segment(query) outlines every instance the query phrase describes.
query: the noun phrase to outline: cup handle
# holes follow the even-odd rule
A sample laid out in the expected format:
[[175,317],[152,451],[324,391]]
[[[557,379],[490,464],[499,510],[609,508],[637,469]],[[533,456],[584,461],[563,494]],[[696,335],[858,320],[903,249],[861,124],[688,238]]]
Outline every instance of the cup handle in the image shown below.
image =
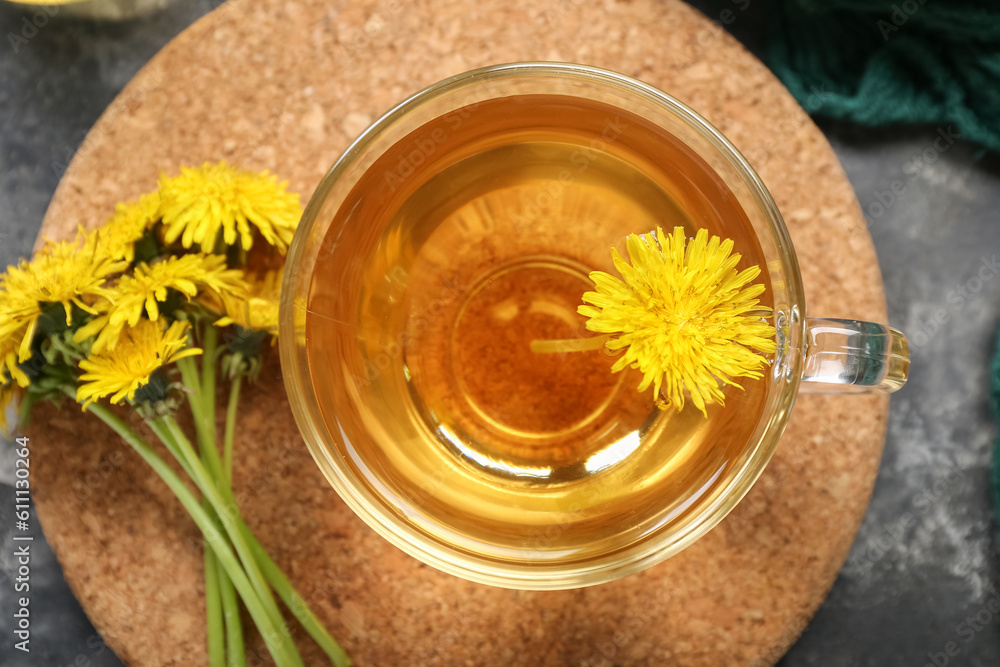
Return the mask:
[[892,327],[863,321],[843,319],[806,318],[806,344],[800,393],[891,393],[902,387],[908,377],[909,365],[909,345],[904,335]]

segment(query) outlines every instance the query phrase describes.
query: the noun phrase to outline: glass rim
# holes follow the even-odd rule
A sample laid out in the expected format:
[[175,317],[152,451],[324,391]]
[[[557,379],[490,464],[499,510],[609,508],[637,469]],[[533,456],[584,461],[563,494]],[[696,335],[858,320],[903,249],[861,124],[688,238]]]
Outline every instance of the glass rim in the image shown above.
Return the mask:
[[[444,572],[482,584],[529,590],[556,590],[600,584],[638,572],[681,551],[715,527],[735,508],[760,476],[776,448],[797,394],[801,373],[805,302],[800,271],[790,236],[771,194],[753,167],[729,139],[697,112],[667,93],[631,77],[605,69],[580,64],[534,61],[505,63],[473,69],[441,80],[413,94],[389,109],[353,140],[318,184],[307,205],[288,252],[279,310],[279,349],[284,382],[293,414],[311,455],[339,496],[365,523],[400,550]],[[301,276],[300,265],[308,249],[307,239],[318,222],[320,210],[337,181],[382,134],[423,104],[477,83],[506,78],[546,76],[572,77],[609,86],[646,99],[672,113],[710,143],[734,168],[763,214],[780,257],[789,300],[788,327],[792,346],[782,358],[775,357],[774,370],[782,370],[781,384],[775,383],[773,391],[781,392],[777,400],[770,400],[749,442],[742,465],[727,474],[727,484],[714,494],[713,502],[694,515],[667,544],[663,543],[678,532],[652,537],[641,549],[623,548],[628,557],[601,557],[599,568],[586,561],[582,566],[539,563],[506,563],[451,547],[387,511],[376,495],[362,485],[325,444],[329,431],[315,395],[311,375],[299,362],[302,346],[296,341],[295,298],[302,281],[311,282],[312,274]]]

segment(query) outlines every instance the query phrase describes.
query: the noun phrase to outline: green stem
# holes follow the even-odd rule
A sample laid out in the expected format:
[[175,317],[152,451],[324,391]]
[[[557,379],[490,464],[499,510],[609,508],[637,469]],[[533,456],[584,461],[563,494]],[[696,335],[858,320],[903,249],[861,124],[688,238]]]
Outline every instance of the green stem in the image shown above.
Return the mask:
[[[265,609],[254,588],[226,540],[218,531],[211,518],[181,479],[142,439],[107,408],[99,403],[91,403],[85,408],[103,421],[126,441],[147,463],[168,486],[188,512],[212,548],[259,629],[272,656],[279,667],[290,665],[302,665],[301,661],[288,656],[288,644]],[[76,394],[71,390],[66,391],[72,399]]]
[[273,625],[282,628],[282,635],[279,640],[286,649],[289,664],[301,666],[302,662],[285,626],[279,610],[270,589],[259,568],[234,516],[239,517],[238,509],[226,499],[202,464],[193,448],[174,418],[170,414],[147,422],[161,440],[171,440],[174,450],[184,458],[192,474],[192,479],[204,496],[211,504],[227,533],[259,598]]
[[234,439],[234,435],[238,404],[243,376],[242,373],[238,373],[233,379],[231,383],[229,400],[227,408],[226,421],[224,435],[223,458],[223,468],[225,479],[229,488],[232,489],[232,470]]
[[220,591],[222,600],[223,614],[227,644],[226,650],[228,658],[227,667],[246,667],[246,660],[242,626],[238,601],[234,587],[230,579],[225,575],[224,571],[220,571]]
[[604,348],[606,344],[611,338],[607,335],[598,335],[593,337],[569,339],[532,340],[529,347],[531,352],[540,354],[551,353],[562,353],[582,351],[590,351]]
[[[235,592],[225,572],[218,563],[213,550],[206,544],[204,556],[205,562],[206,608],[208,616],[208,642],[210,662],[211,667],[226,667],[226,642],[229,635],[227,617],[231,611],[223,606],[231,601],[223,598],[223,590],[226,586],[233,594],[231,598],[235,599]],[[202,408],[201,418],[206,422],[206,426],[214,423],[214,398],[215,392],[214,359],[216,340],[216,329],[210,326],[205,331],[203,350],[202,381],[198,392],[191,396],[192,403],[200,401]],[[203,461],[206,466],[211,466],[208,451],[215,443],[209,442],[199,442]],[[207,513],[212,515],[211,507],[207,500],[202,500]],[[206,429],[205,435],[215,431]]]
[[227,576],[218,561],[214,550],[206,543],[204,551],[204,574],[206,597],[207,633],[209,660],[210,667],[225,667],[225,651],[222,602],[220,583],[220,571],[222,577],[229,581]]
[[[211,325],[207,325],[204,336],[202,362],[202,386],[203,414],[208,432],[215,434],[215,414],[217,329]],[[215,438],[213,436],[212,441],[214,445]]]
[[[222,478],[221,459],[215,444],[215,434],[214,417],[210,417],[210,413],[214,416],[214,387],[209,395],[201,381],[202,374],[199,373],[197,363],[194,357],[188,357],[175,362],[182,375],[182,382],[189,391],[188,402],[192,413],[199,449],[205,466],[215,478]],[[214,361],[206,357],[204,367],[214,367]],[[203,372],[209,374],[214,378],[214,373],[203,369]],[[209,344],[207,335],[205,345]]]
[[308,633],[327,655],[336,667],[349,667],[352,661],[338,643],[332,638],[304,600],[256,538],[240,517],[240,526],[258,563],[272,586],[298,621]]
[[204,408],[205,398],[200,379],[197,363],[193,357],[187,357],[176,362],[177,366],[181,373],[184,386],[189,391],[188,400],[193,417],[198,443],[214,441],[214,427],[208,427]]
[[[258,564],[272,587],[305,630],[323,650],[336,667],[349,667],[351,662],[348,656],[328,632],[281,570],[269,555],[243,520],[242,516],[237,516],[240,528],[250,547]],[[230,481],[228,501],[235,503],[231,485],[231,472],[234,444],[234,434],[242,377],[242,373],[237,373],[232,381],[227,409],[224,439],[224,469]]]
[[[238,400],[241,376],[237,375],[231,383],[224,438],[224,456],[221,475],[217,482],[227,501],[237,507],[235,497],[232,492],[232,448],[235,426],[235,407]],[[229,667],[244,667],[246,663],[238,608],[235,603],[235,596],[231,596],[233,604],[229,605],[230,600],[223,589],[223,600],[228,642],[228,653],[230,657]],[[206,372],[202,374],[205,387],[213,386],[212,393],[214,397],[214,362],[211,375]],[[214,347],[215,337],[214,332],[210,340],[206,336],[206,348]],[[240,526],[246,525],[240,516]],[[214,424],[214,400],[212,406]]]
[[[217,486],[225,483],[218,478],[221,474],[221,464],[215,439],[215,413],[217,329],[209,325],[204,328],[201,376],[200,385],[195,383],[189,401],[195,423],[201,427],[196,429],[202,463],[216,479]],[[217,572],[214,595],[207,600],[214,605],[207,610],[218,617],[210,617],[209,654],[215,649],[223,654],[228,651],[230,664],[245,664],[242,631],[239,615],[239,606],[232,583],[224,572],[211,561],[213,557],[210,549],[206,548],[206,572],[211,568]],[[187,369],[186,381],[194,381],[198,373],[191,371],[195,363],[192,358]],[[212,514],[207,498],[205,504],[207,510]],[[214,625],[219,631],[213,635],[211,630]],[[223,636],[223,621],[226,632]]]

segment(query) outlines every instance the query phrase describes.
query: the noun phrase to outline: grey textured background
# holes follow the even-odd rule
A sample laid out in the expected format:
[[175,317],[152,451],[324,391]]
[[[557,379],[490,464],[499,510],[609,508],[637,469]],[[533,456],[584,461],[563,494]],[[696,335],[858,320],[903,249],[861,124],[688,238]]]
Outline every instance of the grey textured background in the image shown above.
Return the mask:
[[[884,274],[892,324],[905,330],[914,342],[912,375],[908,386],[893,399],[887,444],[872,502],[850,556],[831,593],[801,639],[781,662],[782,667],[817,665],[926,665],[1000,665],[1000,619],[985,606],[996,593],[997,553],[989,474],[995,429],[989,412],[988,383],[1000,304],[1000,278],[976,279],[982,263],[1000,260],[1000,159],[961,141],[941,152],[933,147],[938,128],[862,129],[839,123],[821,122],[866,210]],[[30,11],[0,2],[0,180],[0,267],[28,253],[64,166],[102,110],[148,58],[188,24],[220,3],[215,0],[178,0],[168,9],[140,20],[110,25],[55,17],[15,52],[7,34],[20,32]],[[101,641],[65,583],[60,569],[36,526],[32,569],[32,654],[14,652],[10,612],[13,608],[13,453],[9,442],[0,445],[0,664],[22,667],[104,667],[121,664]],[[766,43],[763,16],[766,0],[753,0],[728,28],[758,55]],[[706,0],[692,3],[713,18],[745,0]],[[954,642],[955,657],[943,655],[948,642]],[[899,195],[887,206],[894,181]],[[935,331],[935,318],[948,321]]]

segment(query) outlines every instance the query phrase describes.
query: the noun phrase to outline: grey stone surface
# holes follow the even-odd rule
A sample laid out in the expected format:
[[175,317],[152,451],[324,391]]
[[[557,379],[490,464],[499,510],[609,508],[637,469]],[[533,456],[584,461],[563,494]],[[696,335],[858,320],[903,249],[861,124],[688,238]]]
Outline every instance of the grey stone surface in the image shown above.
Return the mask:
[[[1000,276],[990,268],[1000,257],[1000,159],[959,140],[943,148],[938,128],[863,129],[825,121],[822,126],[837,152],[867,214],[886,283],[891,323],[909,333],[914,346],[911,383],[893,399],[885,454],[870,507],[848,561],[818,615],[781,663],[782,667],[860,665],[1000,665],[1000,617],[989,608],[997,592],[997,544],[990,483],[991,450],[995,432],[988,402],[989,374],[1000,312]],[[103,24],[54,17],[15,51],[7,33],[19,34],[32,11],[0,3],[0,163],[0,266],[28,253],[63,166],[100,113],[132,75],[168,39],[219,2],[215,0],[179,0],[161,13],[125,23]],[[3,442],[0,455],[0,664],[20,667],[107,666],[120,664],[93,630],[67,585],[32,516],[32,654],[14,652],[9,611],[13,609],[13,447]],[[764,42],[763,0],[700,0],[692,3],[725,25],[758,54]]]
[[[1000,159],[959,141],[942,152],[934,148],[939,128],[900,130],[864,130],[837,123],[822,123],[859,196],[879,255],[889,304],[890,322],[910,335],[912,359],[910,383],[892,399],[887,443],[872,501],[849,557],[831,593],[801,640],[790,651],[782,665],[934,665],[985,665],[1000,665],[1000,617],[988,607],[997,594],[997,543],[990,477],[995,429],[989,408],[989,370],[995,350],[1000,299]],[[899,193],[890,201],[894,182]]]

